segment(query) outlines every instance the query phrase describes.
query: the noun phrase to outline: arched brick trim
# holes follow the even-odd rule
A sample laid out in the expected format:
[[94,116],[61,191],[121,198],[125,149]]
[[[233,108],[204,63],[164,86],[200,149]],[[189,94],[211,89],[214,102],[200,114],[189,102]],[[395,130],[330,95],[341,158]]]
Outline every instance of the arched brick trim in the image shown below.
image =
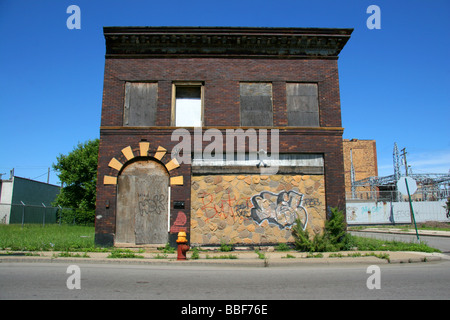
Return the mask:
[[[162,160],[165,155],[166,155],[167,151],[164,147],[158,146],[157,150],[153,156],[148,154],[150,146],[150,143],[141,141],[139,144],[139,149],[134,151],[131,146],[127,146],[121,150],[121,154],[111,159],[108,165],[111,169],[111,175],[104,175],[103,180],[104,185],[117,185],[117,179],[121,171],[127,163],[138,157],[145,158],[151,158],[157,161],[162,163],[166,168],[169,174],[170,178],[170,185],[183,185],[183,176],[174,176],[172,172],[177,168],[181,166],[175,158],[172,159],[165,164]],[[123,158],[127,160],[122,163],[119,159]],[[135,154],[136,151],[138,155]]]

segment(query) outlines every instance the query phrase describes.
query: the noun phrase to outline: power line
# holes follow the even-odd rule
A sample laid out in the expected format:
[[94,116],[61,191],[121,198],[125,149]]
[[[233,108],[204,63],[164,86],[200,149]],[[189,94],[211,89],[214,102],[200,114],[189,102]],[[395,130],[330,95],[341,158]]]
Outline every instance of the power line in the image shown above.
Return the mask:
[[31,179],[33,180],[37,179],[43,176],[49,174],[47,173],[48,172],[44,173],[34,178]]

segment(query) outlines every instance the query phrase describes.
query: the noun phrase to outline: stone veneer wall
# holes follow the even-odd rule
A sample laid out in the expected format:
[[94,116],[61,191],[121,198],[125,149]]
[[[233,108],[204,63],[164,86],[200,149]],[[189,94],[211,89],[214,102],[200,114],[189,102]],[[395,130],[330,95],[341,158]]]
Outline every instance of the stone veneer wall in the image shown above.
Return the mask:
[[274,244],[294,241],[291,232],[292,225],[298,216],[311,234],[322,232],[325,224],[326,215],[324,175],[203,175],[201,176],[192,176],[191,185],[191,218],[190,241],[192,245],[233,244]]

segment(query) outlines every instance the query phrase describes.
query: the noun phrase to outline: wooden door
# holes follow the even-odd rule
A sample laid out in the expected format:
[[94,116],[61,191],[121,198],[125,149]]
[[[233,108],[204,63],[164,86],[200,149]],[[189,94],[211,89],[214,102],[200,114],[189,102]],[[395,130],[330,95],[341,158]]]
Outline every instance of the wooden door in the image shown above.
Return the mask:
[[150,244],[166,244],[168,240],[168,198],[169,176],[163,165],[151,160],[141,160],[128,165],[122,172],[118,180],[117,212],[116,221],[116,228],[115,243],[121,243]]

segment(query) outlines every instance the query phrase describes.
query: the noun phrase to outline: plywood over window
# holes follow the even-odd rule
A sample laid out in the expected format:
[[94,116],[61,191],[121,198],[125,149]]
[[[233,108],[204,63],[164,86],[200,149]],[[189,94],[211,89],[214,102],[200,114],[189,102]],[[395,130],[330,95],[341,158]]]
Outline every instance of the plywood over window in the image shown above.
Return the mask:
[[319,126],[319,116],[318,93],[317,84],[309,83],[286,83],[287,100],[287,104],[288,126],[294,126],[317,127]]
[[273,126],[273,117],[272,94],[272,83],[240,83],[240,106],[241,126]]
[[127,82],[125,88],[124,122],[124,126],[154,126],[156,122],[157,100],[157,95],[158,87],[157,83],[143,83]]

